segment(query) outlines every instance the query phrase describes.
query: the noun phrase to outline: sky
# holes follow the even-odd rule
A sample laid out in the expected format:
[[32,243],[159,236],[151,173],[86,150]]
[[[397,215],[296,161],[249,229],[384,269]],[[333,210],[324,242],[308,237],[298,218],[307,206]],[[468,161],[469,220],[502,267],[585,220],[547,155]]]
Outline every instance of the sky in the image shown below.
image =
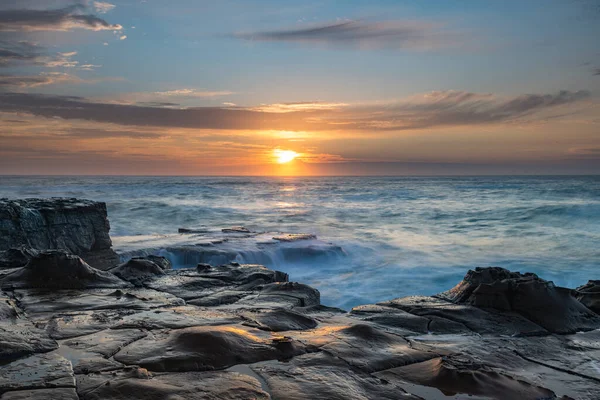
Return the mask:
[[0,174],[71,175],[427,175],[600,174],[600,0],[277,0],[79,0],[1,0],[0,5]]

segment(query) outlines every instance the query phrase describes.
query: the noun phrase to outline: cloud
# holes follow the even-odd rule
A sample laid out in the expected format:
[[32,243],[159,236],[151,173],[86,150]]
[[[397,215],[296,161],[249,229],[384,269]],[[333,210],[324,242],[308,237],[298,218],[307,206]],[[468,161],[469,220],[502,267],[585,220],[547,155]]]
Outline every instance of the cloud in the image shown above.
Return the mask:
[[35,44],[30,42],[24,41],[13,42],[9,41],[0,41],[0,67],[7,67],[19,63],[38,63],[41,56],[40,54],[43,49]]
[[123,40],[127,39],[127,35],[123,35],[119,37],[119,40],[123,41]]
[[118,81],[123,79],[110,77],[91,79],[83,79],[77,76],[71,74],[59,72],[43,72],[38,75],[12,75],[0,74],[0,90],[4,88],[34,88],[43,86],[63,84],[95,84],[101,82],[114,81]]
[[93,4],[94,8],[97,12],[101,14],[105,14],[107,13],[116,7],[115,5],[107,2],[94,1]]
[[4,68],[22,65],[29,65],[50,68],[74,68],[82,70],[90,71],[102,66],[91,64],[81,64],[72,58],[77,55],[77,52],[67,52],[57,53],[53,55],[46,54],[46,49],[33,43],[25,41],[14,42],[6,41],[0,41],[0,68]]
[[342,130],[365,131],[389,131],[412,130],[454,126],[469,126],[538,120],[549,118],[544,113],[561,111],[563,106],[571,106],[589,98],[591,93],[584,91],[563,91],[553,94],[528,94],[506,98],[493,95],[454,91],[434,92],[392,103],[343,106],[325,109],[309,109],[287,112],[262,111],[250,108],[212,107],[169,108],[113,103],[92,102],[84,98],[20,93],[0,93],[0,111],[26,113],[50,118],[55,117],[66,119],[87,120],[125,125],[206,129],[311,131],[331,131]]
[[161,91],[153,92],[152,95],[160,96],[175,97],[209,97],[224,96],[234,94],[234,92],[228,91],[205,91],[193,89],[175,89],[177,90]]
[[0,88],[7,87],[30,88],[58,84],[73,84],[86,82],[79,77],[63,73],[54,72],[56,73],[42,73],[38,75],[30,76],[0,75]]
[[292,103],[278,103],[262,105],[257,107],[252,108],[253,110],[260,111],[278,113],[276,112],[282,113],[302,111],[307,111],[330,110],[338,109],[349,105],[345,103],[310,102],[294,102]]
[[440,24],[422,21],[374,21],[370,22],[358,20],[349,20],[341,22],[335,22],[298,28],[248,33],[237,33],[232,36],[245,40],[258,41],[293,42],[317,45],[327,45],[339,47],[353,47],[371,49],[376,48],[427,50],[455,46],[465,40],[461,35],[444,30]]
[[600,68],[596,68],[593,72],[593,75],[596,76],[600,76]]
[[120,94],[117,98],[101,99],[113,104],[134,105],[157,107],[176,107],[183,108],[185,104],[193,104],[194,100],[212,98],[222,96],[226,96],[234,94],[234,92],[228,91],[214,91],[185,88],[164,91],[146,92],[137,92]]
[[343,113],[335,113],[330,116],[325,116],[323,121],[342,128],[347,127],[364,130],[402,130],[421,129],[444,126],[478,125],[519,121],[525,122],[526,118],[545,111],[552,111],[559,107],[574,104],[590,97],[590,91],[563,91],[553,94],[527,94],[508,98],[496,96],[491,94],[482,94],[459,91],[439,91],[417,96],[399,102],[346,108]]
[[62,31],[67,31],[78,28],[96,31],[107,30],[121,30],[123,26],[116,24],[111,24],[101,18],[91,15],[82,13],[85,7],[77,5],[53,10],[23,9],[0,10],[0,32]]

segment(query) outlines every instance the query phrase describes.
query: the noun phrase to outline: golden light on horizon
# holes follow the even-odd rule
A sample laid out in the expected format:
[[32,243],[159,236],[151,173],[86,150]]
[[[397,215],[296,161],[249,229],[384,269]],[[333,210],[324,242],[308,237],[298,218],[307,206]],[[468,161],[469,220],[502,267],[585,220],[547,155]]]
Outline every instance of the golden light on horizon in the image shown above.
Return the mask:
[[299,154],[293,151],[289,150],[274,149],[273,154],[277,162],[277,163],[282,164],[287,163],[293,160],[299,156]]

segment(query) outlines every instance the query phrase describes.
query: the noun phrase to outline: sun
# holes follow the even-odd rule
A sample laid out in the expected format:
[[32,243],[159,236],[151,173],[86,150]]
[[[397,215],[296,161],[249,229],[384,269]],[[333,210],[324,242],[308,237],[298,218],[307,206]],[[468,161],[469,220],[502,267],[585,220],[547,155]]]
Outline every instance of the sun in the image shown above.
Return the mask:
[[293,160],[297,157],[299,156],[299,154],[293,151],[289,150],[273,149],[273,154],[277,162],[278,163],[282,164],[287,163]]

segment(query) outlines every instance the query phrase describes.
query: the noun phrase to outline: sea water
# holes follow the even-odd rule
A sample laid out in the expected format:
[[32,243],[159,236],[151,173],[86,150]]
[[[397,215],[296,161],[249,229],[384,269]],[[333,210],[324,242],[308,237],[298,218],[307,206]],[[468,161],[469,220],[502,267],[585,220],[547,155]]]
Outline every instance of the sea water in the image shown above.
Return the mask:
[[255,231],[269,232],[314,233],[321,240],[340,246],[343,254],[321,257],[310,252],[291,261],[275,257],[265,257],[267,267],[289,272],[291,279],[312,285],[320,290],[324,304],[345,308],[413,294],[429,295],[452,288],[471,267],[495,265],[515,271],[533,272],[562,286],[575,287],[593,279],[600,279],[600,177],[292,177],[288,178],[262,177],[11,177],[0,177],[0,197],[16,198],[61,196],[84,198],[106,202],[114,241],[124,236],[177,233],[178,227],[213,230],[240,225]]

